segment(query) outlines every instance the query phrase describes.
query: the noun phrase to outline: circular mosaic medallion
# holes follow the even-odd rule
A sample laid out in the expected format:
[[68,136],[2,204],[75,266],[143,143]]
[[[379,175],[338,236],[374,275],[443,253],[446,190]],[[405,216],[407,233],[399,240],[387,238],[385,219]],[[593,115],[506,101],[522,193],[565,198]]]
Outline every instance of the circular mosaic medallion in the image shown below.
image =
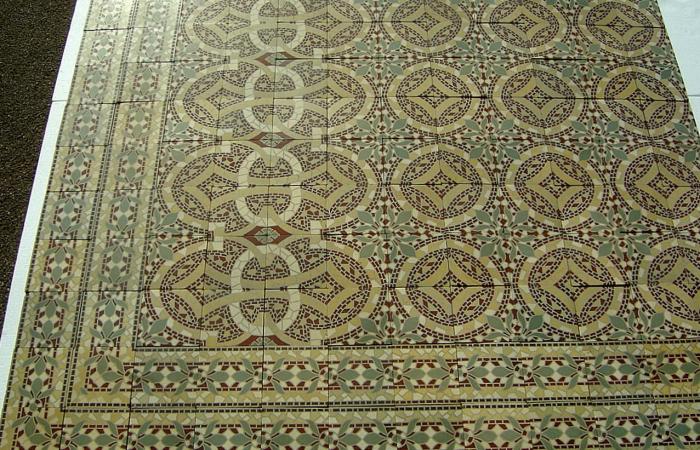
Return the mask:
[[488,7],[483,15],[482,25],[485,30],[499,41],[503,42],[509,49],[529,55],[541,53],[553,48],[555,43],[563,41],[568,31],[567,21],[556,8],[545,6],[534,1],[526,0],[507,0]]
[[661,36],[661,28],[628,28],[621,24],[621,28],[605,27],[597,26],[589,27],[584,35],[594,43],[599,45],[605,50],[611,53],[630,58],[641,56],[651,52],[651,48],[659,43]]
[[588,211],[596,210],[600,207],[602,199],[602,184],[597,173],[588,165],[581,165],[569,151],[553,146],[537,146],[522,153],[520,159],[512,162],[508,169],[506,182],[514,187],[506,192],[520,209],[529,211],[531,217],[538,221],[556,228],[575,226],[588,220]]
[[[286,0],[279,3],[262,0],[244,4],[232,3],[226,0],[205,3],[191,12],[185,19],[184,29],[189,39],[206,52],[224,56],[250,57],[254,55],[275,53],[303,58],[320,57],[324,49],[331,48],[337,53],[354,46],[354,42],[368,32],[370,20],[366,11],[356,8],[350,3],[330,8],[324,3]],[[329,27],[334,33],[328,33]]]
[[669,238],[653,246],[651,255],[644,257],[639,266],[639,283],[645,288],[639,290],[650,305],[657,311],[659,306],[666,312],[671,313],[667,315],[674,324],[695,329],[700,321],[700,268],[700,253],[695,242],[680,240]]
[[[260,53],[279,51],[280,45],[284,43],[293,48],[304,42],[312,41],[321,46],[325,40],[325,32],[308,25],[296,28],[294,33],[278,33],[277,26],[278,3],[267,0],[258,0],[251,4],[243,5],[233,4],[227,0],[219,0],[211,2],[203,2],[184,19],[184,30],[188,38],[200,48],[207,52],[229,57],[232,53],[245,57]],[[313,11],[302,11],[309,15],[316,14],[321,20],[326,8],[319,8]]]
[[427,143],[410,151],[409,158],[400,160],[391,175],[392,195],[403,210],[414,210],[414,218],[426,224],[442,227],[447,223],[459,219],[460,223],[464,220],[464,216],[471,212],[478,205],[483,207],[488,200],[489,192],[483,185],[489,183],[481,178],[487,172],[478,160],[466,159],[462,150],[452,145]]
[[382,22],[388,33],[389,40],[398,41],[406,44],[413,50],[425,53],[438,52],[452,45],[456,41],[462,41],[472,26],[468,16],[455,9],[449,2],[436,2],[425,8],[424,2],[417,0],[409,0],[400,2],[391,2],[386,11]]
[[491,285],[486,286],[466,287],[460,286],[410,287],[405,289],[391,290],[391,294],[402,307],[408,317],[419,317],[419,322],[433,334],[438,334],[439,340],[457,340],[476,335],[480,329],[486,322],[488,314],[492,314],[499,309],[500,303],[503,299],[503,290]]
[[402,77],[395,77],[390,83],[387,90],[388,105],[392,108],[397,117],[406,117],[410,125],[422,131],[432,133],[438,130],[443,133],[453,131],[462,127],[465,119],[474,117],[481,104],[479,89],[469,78],[459,76],[458,71],[448,66],[426,61],[408,67]]
[[671,128],[673,123],[679,122],[683,116],[684,110],[682,103],[675,100],[682,98],[677,88],[667,80],[660,80],[656,74],[649,70],[638,66],[622,66],[612,71],[600,81],[597,87],[597,97],[603,99],[607,108],[603,110],[613,119],[625,123],[627,127],[639,134],[657,136],[665,133]]
[[617,287],[624,284],[622,275],[615,264],[608,257],[600,258],[593,249],[568,242],[571,246],[561,246],[561,241],[555,241],[536,249],[536,258],[529,258],[521,268],[519,278],[519,284],[528,287],[521,291],[527,305],[538,315],[546,316],[545,322],[565,334],[573,336],[595,334],[608,325],[604,317],[618,312],[625,297],[623,287]]
[[429,286],[459,286],[470,287],[492,285],[503,285],[501,274],[489,258],[480,257],[478,250],[463,242],[448,241],[446,249],[444,240],[437,240],[416,249],[416,257],[406,257],[398,270],[396,286],[406,287]]
[[624,188],[619,190],[622,196],[632,208],[644,211],[644,217],[666,226],[684,226],[695,219],[694,214],[700,204],[700,178],[684,161],[682,156],[657,147],[641,147],[632,152],[626,160],[621,162],[617,174],[617,185]]
[[619,36],[623,36],[634,28],[661,28],[662,26],[654,16],[643,7],[635,6],[631,3],[617,0],[605,0],[598,1],[582,7],[579,13],[578,22],[583,31],[590,33],[593,27],[605,27],[609,28],[611,33],[615,33]]
[[662,28],[654,16],[642,8],[636,7],[629,4],[617,1],[603,1],[591,6],[583,6],[578,19],[579,25],[585,37],[594,43],[599,45],[605,50],[611,53],[626,57],[638,57],[650,52],[652,47],[658,44],[661,38]]
[[235,143],[219,144],[202,147],[162,174],[163,184],[172,188],[164,190],[165,204],[176,206],[186,222],[226,235],[243,235],[253,232],[256,227],[278,226],[292,235],[344,224],[347,217],[361,204],[369,204],[374,191],[369,188],[377,184],[373,171],[365,171],[345,154],[334,147],[316,146],[309,141],[292,141],[274,148]]
[[502,77],[497,81],[494,90],[494,102],[496,106],[505,117],[514,119],[518,126],[528,131],[539,134],[545,134],[557,132],[567,127],[571,120],[577,120],[583,109],[583,94],[576,84],[572,80],[563,78],[558,72],[544,65],[526,63],[509,69],[510,74]]

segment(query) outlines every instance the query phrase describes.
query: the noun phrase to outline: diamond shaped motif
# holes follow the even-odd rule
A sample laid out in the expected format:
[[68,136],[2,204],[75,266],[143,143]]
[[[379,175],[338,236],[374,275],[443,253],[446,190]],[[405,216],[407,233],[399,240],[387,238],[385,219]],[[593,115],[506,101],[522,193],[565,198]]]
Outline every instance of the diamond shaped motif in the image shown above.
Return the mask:
[[416,24],[422,29],[427,32],[434,28],[439,22],[436,18],[432,15],[426,12],[416,20]]
[[569,188],[557,175],[551,172],[540,182],[540,186],[555,197],[555,198],[559,198],[563,193],[569,189]]
[[631,102],[641,110],[643,111],[647,109],[655,100],[644,92],[636,88],[635,90],[627,99]]
[[634,27],[620,16],[616,16],[613,20],[609,22],[607,26],[608,26],[614,30],[620,35],[625,35],[629,30]]
[[537,23],[530,14],[525,14],[523,13],[515,18],[514,25],[519,29],[526,35],[532,29],[537,25]]
[[586,286],[583,285],[583,281],[576,276],[573,272],[567,271],[555,284],[556,287],[566,294],[573,303],[574,303],[580,298],[582,293],[586,290]]
[[664,197],[671,197],[672,194],[678,187],[674,184],[667,178],[659,172],[657,172],[648,185],[651,187]]
[[686,268],[684,268],[680,275],[676,279],[673,283],[681,289],[691,298],[696,299],[699,291],[700,293],[700,279],[692,272]]

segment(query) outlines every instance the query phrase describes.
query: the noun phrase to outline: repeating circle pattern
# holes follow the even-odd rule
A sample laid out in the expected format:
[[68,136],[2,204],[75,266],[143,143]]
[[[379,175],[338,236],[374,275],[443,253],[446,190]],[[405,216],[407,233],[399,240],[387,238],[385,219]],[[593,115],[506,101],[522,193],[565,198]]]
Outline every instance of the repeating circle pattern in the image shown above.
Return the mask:
[[[566,41],[576,25],[605,52],[625,58],[641,57],[664,37],[653,14],[615,0],[595,2],[577,8],[577,17],[565,17],[561,11],[531,0],[507,0],[479,7],[479,21],[458,2],[395,1],[374,9],[346,2],[266,1],[256,1],[248,15],[229,2],[211,2],[193,8],[184,19],[185,36],[204,51],[219,56],[237,52],[237,64],[208,63],[178,84],[172,112],[201,138],[246,143],[202,148],[162,171],[162,181],[174,187],[159,195],[160,204],[170,204],[191,230],[202,228],[216,237],[242,239],[241,248],[221,258],[212,282],[218,286],[261,282],[274,289],[300,285],[345,292],[351,308],[333,310],[306,292],[282,292],[263,308],[255,295],[233,301],[223,309],[210,302],[208,330],[231,342],[271,333],[289,344],[356,336],[359,318],[377,313],[360,291],[382,286],[403,289],[402,295],[389,294],[407,316],[418,315],[422,325],[441,339],[453,340],[472,336],[500,306],[497,299],[510,278],[527,288],[519,294],[533,313],[551,319],[546,324],[564,335],[598,336],[605,332],[605,314],[615,314],[628,299],[627,276],[620,266],[631,267],[639,258],[620,262],[614,254],[597,259],[595,245],[585,239],[535,249],[536,258],[529,257],[527,246],[512,247],[520,232],[497,235],[513,253],[483,256],[475,235],[464,224],[474,224],[489,239],[505,225],[501,216],[487,226],[478,208],[528,212],[526,223],[545,235],[587,233],[593,210],[605,213],[611,204],[643,212],[643,222],[668,230],[693,226],[698,206],[700,181],[681,155],[655,147],[626,149],[627,158],[604,165],[566,149],[571,131],[596,115],[589,98],[593,94],[606,117],[638,135],[665,136],[685,112],[677,84],[639,65],[619,63],[605,75],[586,78],[563,76],[551,62],[529,58],[557,51],[554,44]],[[512,54],[528,55],[528,60],[513,59],[497,70],[482,63],[476,73],[453,59],[440,59],[469,47],[466,37],[477,27],[482,37],[499,41]],[[396,42],[416,56],[394,64],[366,64],[357,55],[371,34]],[[684,274],[684,286],[661,292],[663,282],[649,289],[664,297],[663,307],[686,319],[692,315],[678,303],[693,292],[691,274]],[[363,215],[361,230],[381,230],[362,245],[340,244],[364,205],[372,205],[372,221]],[[641,271],[653,277],[674,253],[669,250]],[[317,247],[308,239],[324,230],[333,230],[333,244]],[[503,157],[507,131],[512,128],[524,141]],[[372,251],[372,268],[356,264],[358,255]],[[177,284],[181,270],[171,267],[163,280]],[[465,240],[446,247],[440,233]],[[174,307],[208,300],[171,299]],[[263,258],[251,246],[266,245],[272,252]],[[321,267],[332,267],[344,275],[337,280]],[[271,27],[268,18],[283,15],[286,19]],[[396,223],[396,212],[410,211]],[[337,56],[322,58],[331,48]],[[492,184],[492,175],[506,185]],[[308,148],[307,140],[321,146]]]

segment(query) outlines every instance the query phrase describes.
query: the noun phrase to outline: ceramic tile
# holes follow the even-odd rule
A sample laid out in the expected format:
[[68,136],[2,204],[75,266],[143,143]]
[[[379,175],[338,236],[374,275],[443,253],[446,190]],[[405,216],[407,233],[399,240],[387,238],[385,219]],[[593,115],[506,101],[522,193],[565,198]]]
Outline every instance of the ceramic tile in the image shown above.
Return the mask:
[[91,4],[88,23],[86,25],[86,30],[115,29],[124,29],[129,27],[131,13],[137,3],[132,0],[121,0],[114,2],[103,0],[98,0]]
[[48,292],[44,293],[34,292],[27,294],[25,304],[25,314],[24,325],[18,338],[21,347],[58,348],[70,346],[75,322],[75,318],[67,317],[66,313],[71,303],[76,303],[81,300],[82,292]]
[[162,101],[166,99],[167,91],[167,80],[169,75],[172,70],[172,64],[163,62],[131,62],[126,64],[124,77],[125,81],[120,100],[126,102],[141,102]]
[[92,0],[72,88],[61,99],[66,105],[33,254],[3,418],[3,448],[180,448],[184,449],[371,448],[411,449],[698,448],[698,395],[700,324],[700,180],[697,175],[700,140],[683,81],[655,0],[412,0],[116,1]]
[[69,104],[66,109],[63,119],[62,130],[58,140],[58,146],[75,147],[106,146],[110,141],[111,130],[109,125],[113,119],[115,111],[115,105],[111,104]]
[[171,447],[192,448],[196,433],[196,416],[178,412],[132,411],[129,416],[129,425],[128,448],[137,448],[147,446],[160,449]]
[[[163,237],[155,236],[138,242],[143,253],[143,264],[141,276],[136,285],[138,289],[153,290],[204,289],[203,280],[207,259],[208,242],[206,236],[180,236],[176,235],[171,237]],[[184,277],[177,274],[181,268],[185,268]]]
[[22,421],[4,436],[8,445],[19,447],[29,447],[37,445],[36,442],[40,442],[44,447],[52,449],[57,449],[61,448],[62,437],[63,433],[63,422],[65,413],[58,408],[45,408],[45,410],[40,412],[25,412],[22,417]]
[[[564,441],[575,447],[580,445],[606,448],[626,444],[643,447],[649,439],[649,445],[663,441],[663,437],[646,431],[662,420],[668,420],[668,416],[657,417],[654,406],[640,405],[621,406],[617,405],[555,406],[533,403],[530,407],[531,417],[524,415],[512,420],[496,414],[510,415],[512,409],[509,405],[502,406],[498,412],[486,418],[477,406],[465,409],[466,418],[458,423],[465,436],[461,436],[468,441],[489,444],[495,441],[499,445],[516,448],[520,446],[542,446],[551,445]],[[630,432],[623,434],[623,430],[639,425],[640,437]]]
[[85,262],[85,251],[89,241],[85,240],[39,240],[33,260],[33,270],[27,288],[27,292],[38,291],[56,291],[60,292],[80,290],[82,272]]
[[139,385],[139,368],[135,363],[136,353],[130,348],[121,347],[107,348],[90,347],[86,345],[72,349],[71,357],[75,361],[82,361],[82,364],[74,364],[74,377],[68,384],[64,392],[64,400],[68,405],[98,411],[121,411],[128,410],[135,384]]
[[80,54],[78,58],[78,66],[86,66],[94,64],[114,65],[118,65],[127,46],[128,31],[124,29],[106,29],[104,30],[86,31],[83,38]]
[[619,2],[610,2],[606,0],[593,0],[579,9],[578,14],[578,25],[620,26],[659,27],[664,27],[660,16],[657,2],[646,2],[638,0],[626,0]]
[[104,158],[109,154],[110,149],[102,146],[95,147],[58,147],[55,152],[51,175],[51,180],[48,188],[50,192],[75,191],[96,191],[100,186],[99,180]]
[[[517,344],[505,346],[495,345],[484,347],[466,345],[458,347],[459,381],[462,389],[479,391],[478,395],[494,403],[527,402],[539,397],[551,399],[567,398],[572,399],[576,398],[586,401],[590,400],[590,385],[596,383],[581,369],[592,363],[595,358],[589,348],[569,343],[564,353],[560,344],[539,348],[523,348]],[[468,404],[471,400],[470,395],[463,395],[462,404]]]
[[[336,24],[336,29],[331,28],[331,25],[316,18],[291,17],[278,17],[278,20],[257,22],[253,29],[257,36],[250,34],[252,38],[251,54],[259,53],[259,43],[267,44],[276,51],[276,57],[283,59],[304,59],[308,58],[319,59],[323,57],[331,46],[331,40],[341,45],[349,43],[348,34],[357,34],[356,30],[351,27],[346,28],[344,24]],[[268,41],[268,36],[274,36],[274,41]],[[299,20],[291,22],[285,22],[281,20]],[[318,14],[310,11],[311,15]],[[304,31],[299,31],[302,26]],[[270,30],[275,30],[271,35]],[[248,50],[243,46],[243,51]],[[306,14],[302,11],[302,15]]]
[[[512,120],[522,136],[531,136],[535,139],[542,139],[548,136],[555,136],[568,128],[570,121],[579,119],[590,107],[590,101],[583,98],[583,94],[576,82],[568,79],[561,79],[556,71],[539,65],[537,70],[530,70],[533,66],[528,63],[521,65],[523,71],[515,71],[516,76],[499,78],[494,86],[494,98],[488,102],[490,107],[496,110],[499,120]],[[555,80],[553,86],[537,86],[537,77]]]
[[61,448],[88,449],[95,445],[107,445],[115,449],[124,450],[128,448],[129,438],[129,414],[100,412],[91,414],[65,413],[63,423],[63,432],[61,438]]
[[682,445],[688,446],[697,445],[698,440],[698,434],[694,431],[694,426],[697,419],[694,411],[698,405],[690,402],[681,406],[678,416],[670,412],[671,408],[669,405],[657,405],[657,414],[662,420],[660,421],[664,426],[673,431],[658,439],[666,446],[661,448],[671,448]]
[[[329,24],[328,37],[328,46],[323,52],[322,56],[334,63],[356,60],[363,69],[359,69],[359,73],[373,73],[378,67],[380,72],[388,73],[390,68],[381,68],[380,62],[385,62],[406,57],[401,50],[402,46],[401,40],[396,36],[390,34],[386,27],[382,22],[366,20],[360,17],[356,17],[357,21],[341,22],[335,22],[335,20],[348,20],[347,16],[333,19]],[[335,2],[336,6],[343,2]]]
[[171,61],[173,58],[172,52],[175,47],[174,38],[176,27],[174,23],[176,12],[172,5],[152,1],[148,2],[153,9],[148,12],[144,11],[144,17],[140,16],[142,23],[148,23],[148,27],[143,26],[137,27],[132,30],[132,40],[126,58],[129,63],[155,63]]
[[110,138],[112,145],[122,148],[145,147],[152,148],[158,142],[161,135],[164,118],[163,110],[165,106],[163,102],[156,101],[152,102],[143,102],[121,103],[115,106],[115,110],[113,126],[114,132]]
[[637,58],[650,52],[652,46],[662,47],[665,35],[663,28],[646,27],[634,25],[627,29],[626,27],[620,28],[617,25],[609,24],[593,25],[585,26],[582,31],[589,31],[588,39],[593,45],[598,44],[605,53],[630,58]]
[[83,240],[89,238],[89,234],[88,230],[93,219],[93,210],[99,203],[96,198],[97,194],[92,191],[85,191],[81,192],[61,192],[53,193],[48,196],[49,200],[52,204],[52,207],[45,210],[42,219],[42,234],[40,234],[40,239],[54,239],[58,240],[67,239],[79,239]]
[[118,99],[117,95],[117,84],[121,76],[121,70],[120,60],[79,67],[74,77],[72,90],[73,88],[74,94],[68,96],[69,101],[76,101],[75,99],[81,103],[93,103],[97,104],[108,103],[116,103]]

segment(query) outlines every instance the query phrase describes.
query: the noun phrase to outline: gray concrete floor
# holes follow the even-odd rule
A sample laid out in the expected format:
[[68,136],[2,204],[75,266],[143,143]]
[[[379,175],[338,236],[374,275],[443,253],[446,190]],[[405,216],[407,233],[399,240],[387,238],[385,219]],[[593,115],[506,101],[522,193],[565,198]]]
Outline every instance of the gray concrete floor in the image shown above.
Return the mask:
[[47,118],[54,84],[74,7],[74,0],[2,0],[0,4],[0,82],[0,240],[0,327],[4,318],[6,302],[18,246]]

